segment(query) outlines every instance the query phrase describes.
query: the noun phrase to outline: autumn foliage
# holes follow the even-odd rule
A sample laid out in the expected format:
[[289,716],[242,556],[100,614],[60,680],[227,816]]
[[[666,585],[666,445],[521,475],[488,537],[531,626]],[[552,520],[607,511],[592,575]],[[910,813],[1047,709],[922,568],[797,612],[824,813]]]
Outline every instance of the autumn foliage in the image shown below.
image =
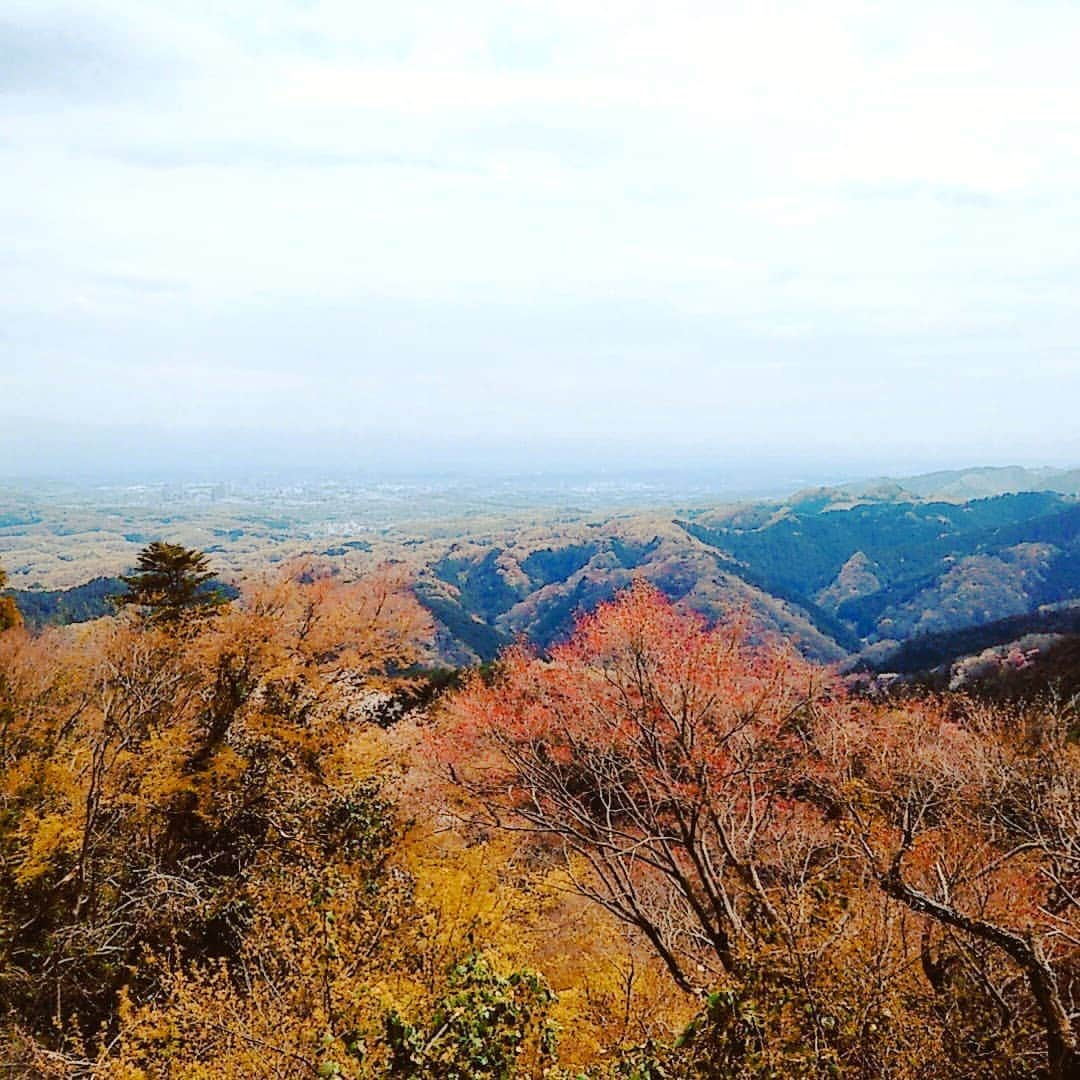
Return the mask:
[[22,621],[21,615],[12,597],[3,595],[2,591],[7,583],[7,576],[2,566],[0,566],[0,632],[21,625]]
[[351,583],[307,565],[247,586],[239,601],[164,619],[135,607],[80,629],[0,632],[0,1062],[16,1077],[257,1077],[634,1078],[747,1077],[1074,1077],[1080,992],[1080,748],[1067,704],[1005,712],[958,697],[875,703],[850,696],[839,679],[739,617],[714,627],[639,585],[583,619],[572,639],[541,656],[517,646],[426,710],[389,723],[379,709],[415,677],[431,627],[404,580],[387,570]]
[[677,984],[708,1002],[691,1036],[700,1045],[700,1067],[725,1075],[1076,1075],[1080,988],[1080,752],[1061,715],[1002,715],[933,700],[886,708],[848,700],[837,681],[778,642],[752,642],[741,622],[714,628],[676,611],[651,588],[640,586],[581,622],[575,637],[543,660],[520,648],[505,656],[493,683],[474,677],[436,740],[443,759],[496,825],[525,832],[564,861],[575,888],[647,939]]
[[[374,783],[349,760],[348,732],[359,686],[376,689],[413,660],[427,621],[401,581],[384,576],[348,586],[306,570],[253,586],[243,601],[211,620],[107,619],[86,629],[33,637],[15,630],[0,637],[0,918],[0,1007],[12,1018],[9,1036],[41,1070],[54,1060],[60,1072],[86,1064],[116,1032],[119,1005],[149,999],[176,985],[199,987],[214,979],[215,964],[235,962],[291,917],[318,921],[344,903],[353,933],[365,922],[342,897],[308,904],[313,888],[331,896],[337,859],[352,865],[351,897],[385,854],[391,825]],[[285,947],[273,963],[289,963]]]

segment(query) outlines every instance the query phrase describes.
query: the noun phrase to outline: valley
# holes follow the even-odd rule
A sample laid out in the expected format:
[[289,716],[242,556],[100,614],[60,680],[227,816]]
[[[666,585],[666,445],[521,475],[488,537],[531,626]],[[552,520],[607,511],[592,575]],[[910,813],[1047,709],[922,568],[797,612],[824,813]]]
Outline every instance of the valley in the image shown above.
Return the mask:
[[[980,469],[808,490],[784,497],[718,503],[687,484],[680,505],[662,485],[508,480],[498,485],[441,481],[356,486],[343,483],[246,486],[222,483],[100,489],[6,487],[0,505],[0,554],[18,603],[32,624],[75,622],[103,615],[140,546],[160,537],[207,551],[223,580],[235,587],[277,565],[299,559],[325,564],[347,579],[388,563],[404,569],[437,628],[430,663],[458,667],[489,661],[519,637],[543,650],[568,636],[577,618],[641,578],[678,603],[713,620],[748,610],[759,634],[787,637],[812,659],[884,671],[911,666],[922,642],[965,642],[964,634],[981,627],[980,648],[1005,644],[1046,623],[1048,611],[1080,603],[1080,474],[1063,470]],[[955,658],[949,648],[921,650],[941,663]]]

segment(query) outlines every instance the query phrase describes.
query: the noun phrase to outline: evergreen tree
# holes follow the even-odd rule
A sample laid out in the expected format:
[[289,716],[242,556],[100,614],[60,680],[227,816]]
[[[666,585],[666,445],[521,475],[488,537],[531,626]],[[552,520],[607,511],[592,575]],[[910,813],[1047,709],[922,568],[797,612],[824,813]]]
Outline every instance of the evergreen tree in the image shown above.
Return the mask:
[[210,585],[217,576],[209,567],[209,558],[204,552],[156,540],[139,553],[135,571],[120,578],[128,586],[128,592],[116,598],[117,605],[135,605],[145,610],[152,621],[175,622],[188,612],[211,613],[226,601],[220,590]]

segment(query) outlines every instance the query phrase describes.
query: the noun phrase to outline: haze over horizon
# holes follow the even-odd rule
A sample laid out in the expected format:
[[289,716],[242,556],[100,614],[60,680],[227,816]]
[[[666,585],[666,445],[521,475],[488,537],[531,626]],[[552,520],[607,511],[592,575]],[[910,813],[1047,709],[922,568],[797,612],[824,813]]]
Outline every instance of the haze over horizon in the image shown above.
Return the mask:
[[1080,211],[1080,8],[1060,2],[933,5],[628,3],[615,8],[595,0],[378,7],[333,0],[233,4],[10,0],[0,18],[0,161],[6,198],[0,204],[0,475],[353,467],[418,468],[723,468],[769,476],[861,477],[981,464],[1068,465],[1080,462]]
[[868,450],[850,459],[832,449],[807,457],[745,447],[726,450],[675,443],[645,448],[618,443],[567,441],[545,445],[525,441],[497,444],[451,440],[407,444],[350,441],[348,434],[275,442],[273,431],[254,438],[227,432],[204,433],[194,443],[186,432],[112,428],[89,435],[84,428],[41,439],[29,431],[21,445],[12,432],[0,437],[0,485],[25,495],[37,485],[88,490],[94,487],[226,484],[237,493],[336,486],[357,491],[400,485],[403,492],[442,491],[463,508],[503,498],[544,506],[585,500],[589,505],[648,505],[784,498],[809,489],[986,470],[1030,470],[1030,476],[1080,473],[1080,463],[1067,457],[990,461],[914,451],[881,455]]

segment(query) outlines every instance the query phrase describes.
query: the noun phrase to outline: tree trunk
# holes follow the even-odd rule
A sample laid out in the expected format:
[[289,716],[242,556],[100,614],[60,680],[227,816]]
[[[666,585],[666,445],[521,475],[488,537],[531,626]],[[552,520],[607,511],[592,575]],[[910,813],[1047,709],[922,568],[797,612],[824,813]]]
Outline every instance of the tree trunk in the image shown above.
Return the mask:
[[994,945],[1003,950],[1024,972],[1038,1007],[1046,1042],[1049,1080],[1078,1080],[1080,1076],[1080,1047],[1061,998],[1056,975],[1046,958],[1039,942],[1033,937],[1027,938],[986,921],[972,918],[914,888],[904,881],[901,872],[902,849],[894,859],[889,869],[879,880],[884,893],[903,903],[912,910]]

